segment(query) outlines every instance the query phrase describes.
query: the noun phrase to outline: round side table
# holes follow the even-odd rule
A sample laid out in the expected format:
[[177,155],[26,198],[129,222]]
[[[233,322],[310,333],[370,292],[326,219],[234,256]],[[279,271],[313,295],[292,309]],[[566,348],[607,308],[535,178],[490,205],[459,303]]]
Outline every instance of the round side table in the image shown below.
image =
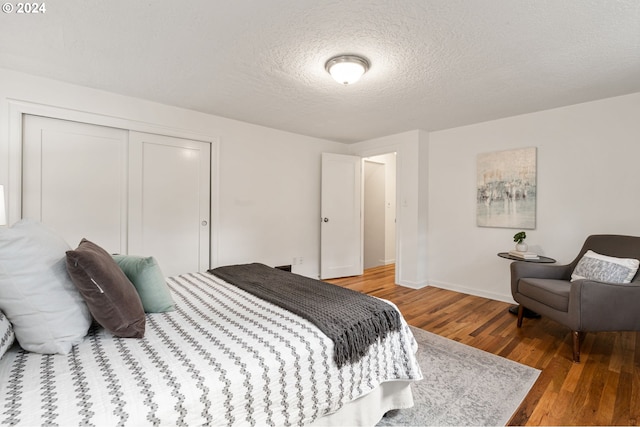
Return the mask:
[[539,255],[538,258],[532,259],[526,259],[522,258],[509,254],[509,252],[501,252],[497,254],[499,257],[511,260],[538,263],[554,263],[557,261],[556,260],[552,258]]

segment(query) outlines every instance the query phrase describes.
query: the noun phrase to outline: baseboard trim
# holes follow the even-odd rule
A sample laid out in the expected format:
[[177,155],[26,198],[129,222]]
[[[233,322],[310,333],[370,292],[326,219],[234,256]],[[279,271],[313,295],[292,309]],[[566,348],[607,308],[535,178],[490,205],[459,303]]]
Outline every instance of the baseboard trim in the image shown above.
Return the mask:
[[415,289],[420,289],[430,285],[429,284],[429,283],[425,281],[416,282],[404,280],[399,280],[399,285],[410,288]]
[[470,295],[486,298],[493,300],[505,302],[512,304],[515,304],[515,302],[510,294],[501,294],[474,289],[459,285],[444,282],[434,281],[429,281],[428,285],[439,288],[458,292]]

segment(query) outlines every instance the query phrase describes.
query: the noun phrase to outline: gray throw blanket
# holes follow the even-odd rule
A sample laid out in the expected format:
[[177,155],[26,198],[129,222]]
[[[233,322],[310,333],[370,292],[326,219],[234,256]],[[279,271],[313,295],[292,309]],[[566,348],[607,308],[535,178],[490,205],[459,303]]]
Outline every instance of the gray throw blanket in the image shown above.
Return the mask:
[[214,275],[258,297],[288,310],[306,319],[315,325],[334,342],[335,350],[334,359],[338,367],[358,360],[364,355],[371,344],[384,337],[391,331],[399,330],[401,326],[400,314],[393,306],[381,300],[352,290],[266,266],[262,264],[254,263],[250,264],[223,266],[208,271]]

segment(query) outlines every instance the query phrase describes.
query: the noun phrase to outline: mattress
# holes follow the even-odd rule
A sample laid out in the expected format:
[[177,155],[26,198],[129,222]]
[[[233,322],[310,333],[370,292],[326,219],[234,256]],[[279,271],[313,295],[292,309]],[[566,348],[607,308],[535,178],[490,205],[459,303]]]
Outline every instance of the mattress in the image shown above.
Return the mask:
[[177,307],[175,312],[147,314],[145,336],[141,339],[116,338],[100,327],[93,326],[86,338],[67,355],[45,355],[26,352],[15,346],[0,359],[0,423],[23,425],[57,424],[62,425],[224,425],[232,426],[295,425],[318,423],[323,416],[335,413],[349,403],[388,383],[420,380],[422,376],[415,355],[417,345],[404,319],[402,328],[371,346],[367,354],[358,362],[338,368],[333,360],[333,342],[311,323],[287,311],[251,295],[208,273],[194,273],[169,278],[168,282]]

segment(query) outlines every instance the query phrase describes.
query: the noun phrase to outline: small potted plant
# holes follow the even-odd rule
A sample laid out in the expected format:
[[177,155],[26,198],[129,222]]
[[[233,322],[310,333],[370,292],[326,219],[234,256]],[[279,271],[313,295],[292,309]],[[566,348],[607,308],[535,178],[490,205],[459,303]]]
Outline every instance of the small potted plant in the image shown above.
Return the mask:
[[524,231],[520,231],[514,235],[514,242],[516,242],[516,250],[522,252],[527,252],[528,248],[528,246],[524,241],[526,238],[526,234]]

